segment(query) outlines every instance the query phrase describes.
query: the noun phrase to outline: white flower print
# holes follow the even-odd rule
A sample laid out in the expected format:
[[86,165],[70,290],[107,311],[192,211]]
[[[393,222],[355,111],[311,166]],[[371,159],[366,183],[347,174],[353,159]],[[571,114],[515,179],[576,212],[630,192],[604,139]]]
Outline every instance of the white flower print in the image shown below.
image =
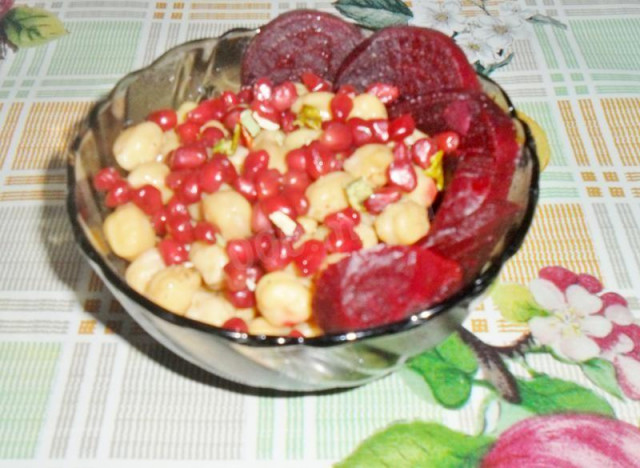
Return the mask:
[[485,41],[496,51],[505,50],[509,48],[515,39],[526,37],[527,34],[525,22],[519,18],[514,16],[510,16],[505,18],[489,16],[480,16],[475,18],[475,27],[473,30],[474,35],[480,39]]
[[454,39],[457,44],[465,53],[470,63],[474,63],[478,62],[484,66],[488,66],[496,62],[497,58],[494,50],[484,41],[476,37],[473,33],[468,32],[464,32],[455,36]]
[[463,31],[466,26],[465,18],[461,13],[461,4],[456,1],[446,1],[443,3],[425,2],[414,5],[414,16],[412,23],[418,25],[432,28],[451,36],[455,33]]

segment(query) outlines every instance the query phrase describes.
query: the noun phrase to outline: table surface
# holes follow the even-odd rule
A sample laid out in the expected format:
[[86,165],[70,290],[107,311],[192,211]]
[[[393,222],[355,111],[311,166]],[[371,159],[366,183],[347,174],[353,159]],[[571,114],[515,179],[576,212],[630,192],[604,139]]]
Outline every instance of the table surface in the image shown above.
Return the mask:
[[[176,466],[190,459],[189,466],[324,466],[343,459],[368,437],[400,421],[435,423],[433,427],[478,435],[482,416],[490,414],[487,395],[494,394],[475,368],[463,369],[447,361],[448,374],[475,385],[457,402],[448,402],[430,371],[419,371],[421,361],[361,388],[319,395],[284,397],[258,391],[249,394],[181,360],[149,338],[118,305],[75,248],[65,210],[65,156],[78,123],[97,99],[105,94],[122,75],[147,64],[169,48],[190,39],[215,36],[234,26],[256,27],[288,9],[306,7],[335,11],[329,1],[150,1],[104,2],[86,1],[37,1],[61,20],[70,34],[42,46],[10,51],[0,65],[0,351],[0,467]],[[523,249],[503,268],[500,292],[478,305],[465,325],[482,340],[509,340],[527,331],[529,315],[517,322],[508,298],[527,296],[542,268],[556,264],[597,278],[605,289],[627,300],[620,313],[638,317],[640,282],[640,4],[634,0],[526,0],[521,5],[563,22],[567,29],[543,24],[528,25],[514,43],[514,60],[491,76],[509,92],[517,107],[536,120],[547,132],[552,160],[541,176],[540,207]],[[558,354],[551,354],[538,347],[523,359],[504,357],[511,374],[526,383],[538,379],[551,412],[570,410],[604,413],[637,426],[640,420],[640,384],[631,372],[640,366],[640,334],[634,334],[637,325],[606,311],[581,313],[569,297],[578,331],[597,347],[588,361],[571,353],[570,341],[551,340]],[[552,314],[535,322],[539,329],[561,319],[553,305],[533,295]],[[609,324],[604,333],[588,330],[581,320],[596,316]],[[420,25],[431,2],[413,0],[414,21]],[[525,397],[520,407],[530,417],[542,410]],[[442,350],[426,355],[445,363],[447,354]],[[606,340],[622,330],[629,342]],[[467,1],[463,11],[469,16],[480,11]],[[569,387],[575,397],[558,398]],[[511,407],[498,398],[505,415]]]

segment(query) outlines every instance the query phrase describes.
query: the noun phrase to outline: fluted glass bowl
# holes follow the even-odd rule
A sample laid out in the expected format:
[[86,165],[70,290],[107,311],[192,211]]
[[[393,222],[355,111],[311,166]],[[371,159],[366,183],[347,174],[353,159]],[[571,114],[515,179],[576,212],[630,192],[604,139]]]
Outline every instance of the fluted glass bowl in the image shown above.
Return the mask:
[[374,328],[311,338],[255,336],[216,327],[176,315],[158,306],[129,287],[124,279],[125,262],[109,250],[102,231],[103,222],[109,211],[102,203],[102,196],[92,188],[92,176],[102,168],[116,164],[111,148],[118,134],[129,125],[142,121],[152,109],[175,107],[187,100],[196,101],[227,89],[238,90],[241,59],[246,46],[257,31],[235,29],[220,37],[189,42],[172,49],[149,66],[124,77],[106,98],[95,106],[73,145],[68,164],[68,211],[77,243],[93,268],[127,311],[148,333],[173,352],[206,370],[229,380],[249,386],[288,391],[311,391],[360,385],[385,375],[402,365],[408,358],[436,345],[452,333],[466,317],[471,302],[482,294],[496,277],[502,266],[519,248],[532,220],[538,192],[538,163],[533,142],[525,124],[518,120],[506,94],[492,81],[481,77],[485,91],[513,116],[518,131],[524,140],[510,192],[509,199],[525,207],[522,216],[513,220],[512,228],[497,245],[489,262],[471,284],[441,303],[398,322]]

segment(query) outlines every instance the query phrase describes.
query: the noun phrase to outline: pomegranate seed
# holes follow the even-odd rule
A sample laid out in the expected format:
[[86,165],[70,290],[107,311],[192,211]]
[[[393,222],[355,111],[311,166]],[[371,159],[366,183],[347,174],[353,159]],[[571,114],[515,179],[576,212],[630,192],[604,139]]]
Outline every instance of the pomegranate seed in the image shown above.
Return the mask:
[[336,152],[345,151],[351,147],[353,139],[350,129],[346,124],[339,122],[329,122],[320,138],[320,142],[329,149]]
[[437,153],[438,149],[436,143],[430,138],[423,138],[418,140],[412,145],[411,150],[411,157],[413,162],[417,165],[424,169],[426,169],[430,164],[432,156]]
[[163,205],[161,192],[154,186],[147,184],[131,192],[131,200],[148,215],[153,215],[159,212],[163,209]]
[[344,209],[330,214],[326,216],[323,222],[328,228],[332,229],[353,228],[360,223],[360,215],[357,211],[350,207]]
[[375,83],[368,86],[366,90],[367,93],[375,95],[379,100],[385,104],[389,104],[396,100],[399,96],[399,89],[395,86],[383,83]]
[[322,264],[327,254],[324,242],[316,239],[312,239],[306,241],[295,250],[294,257],[294,262],[300,272],[304,276],[308,276],[318,271]]
[[289,170],[295,170],[305,172],[307,171],[307,167],[308,149],[305,147],[291,150],[286,154],[285,159],[287,166]]
[[105,200],[105,205],[110,208],[114,208],[118,206],[126,203],[130,201],[132,195],[132,191],[128,184],[126,180],[121,180],[115,182],[112,187],[107,193]]
[[202,132],[200,136],[200,142],[207,147],[211,147],[215,146],[218,142],[224,138],[224,133],[220,128],[214,127],[206,127]]
[[353,229],[347,228],[340,229],[332,229],[325,240],[326,250],[332,253],[346,253],[355,251],[362,248],[362,242],[360,238]]
[[302,332],[296,329],[292,329],[294,330],[291,330],[288,336],[290,337],[297,338],[304,338],[304,336]]
[[223,118],[222,121],[225,127],[229,131],[233,132],[238,124],[240,123],[240,117],[242,113],[247,108],[241,107],[235,107],[228,111]]
[[253,203],[257,199],[258,195],[255,182],[249,179],[245,175],[237,177],[232,184],[233,188],[247,199],[248,201]]
[[222,324],[222,328],[228,329],[232,331],[243,333],[248,333],[249,329],[247,324],[242,318],[234,317],[227,320]]
[[269,154],[264,150],[257,150],[249,153],[245,158],[242,171],[242,175],[246,177],[249,180],[254,180],[254,179],[258,173],[266,169],[267,169],[269,161]]
[[446,131],[434,135],[435,144],[446,153],[454,152],[458,147],[460,143],[460,136],[456,132],[450,131]]
[[288,110],[281,113],[280,118],[280,125],[283,131],[287,133],[293,132],[296,128],[295,122],[297,118],[295,114]]
[[253,99],[256,101],[268,101],[271,99],[273,92],[273,83],[267,78],[260,78],[253,84]]
[[181,171],[175,171],[171,172],[166,176],[165,181],[166,184],[171,190],[176,191],[181,187],[188,175],[189,175],[193,172],[185,169]]
[[151,112],[147,117],[147,120],[156,123],[165,132],[173,128],[177,125],[177,113],[172,109],[168,108],[166,109],[162,109]]
[[353,102],[351,97],[347,94],[340,94],[340,92],[330,101],[330,108],[333,118],[338,121],[342,122],[346,121],[347,118],[353,107]]
[[248,104],[253,98],[253,91],[251,87],[246,87],[241,89],[237,95],[240,102],[246,104]]
[[199,221],[193,228],[193,233],[195,240],[201,241],[210,244],[215,244],[217,240],[216,235],[219,231],[214,225],[205,221]]
[[311,181],[306,171],[302,171],[293,169],[291,169],[282,176],[282,183],[284,188],[303,191],[307,188]]
[[336,94],[341,95],[346,95],[350,97],[350,98],[354,98],[356,96],[357,92],[357,91],[354,86],[347,84],[343,85],[341,85]]
[[167,218],[181,217],[185,216],[189,216],[189,212],[186,204],[175,196],[173,196],[168,202],[165,206],[165,210]]
[[306,163],[307,171],[311,178],[315,180],[324,175],[335,170],[336,166],[335,156],[334,156],[333,152],[317,141],[313,141],[308,147],[308,150]]
[[398,161],[409,162],[410,160],[410,155],[409,151],[407,147],[404,143],[397,143],[392,150],[394,161]]
[[188,112],[187,117],[187,121],[202,125],[207,122],[213,120],[218,120],[223,117],[225,110],[225,105],[223,101],[218,98],[214,99],[202,101],[197,107]]
[[194,143],[198,140],[200,131],[200,125],[193,122],[185,122],[176,126],[176,132],[180,140],[184,144],[190,144]]
[[401,198],[402,194],[400,189],[396,187],[382,187],[375,192],[363,203],[368,212],[375,214],[378,214],[382,212],[386,206],[397,201]]
[[220,99],[223,103],[225,108],[228,109],[236,106],[241,103],[240,102],[240,98],[236,94],[231,91],[226,90],[228,91],[225,91],[221,94]]
[[360,118],[353,118],[346,121],[351,130],[354,145],[359,147],[369,143],[373,143],[375,140],[372,128],[370,123]]
[[177,148],[172,152],[169,158],[169,167],[173,170],[195,169],[206,162],[208,155],[206,149],[201,144],[197,143],[195,144],[187,144]]
[[301,75],[302,82],[308,90],[313,92],[318,91],[330,91],[331,87],[330,83],[319,76],[311,72],[303,72]]
[[261,265],[266,271],[270,272],[283,269],[292,261],[293,253],[293,248],[289,241],[283,240],[279,240],[274,238],[270,246],[271,248],[263,255],[259,257]]
[[200,188],[207,193],[212,193],[218,190],[223,183],[232,183],[237,177],[237,173],[233,165],[226,156],[219,155],[221,156],[215,156],[208,162],[203,165],[198,171]]
[[252,231],[258,233],[271,231],[273,228],[272,223],[263,209],[260,201],[253,206],[251,224]]
[[151,216],[151,220],[155,233],[160,237],[166,236],[166,224],[167,216],[164,209]]
[[305,197],[304,189],[302,189],[291,187],[286,187],[281,191],[281,196],[285,198],[288,202],[294,209],[296,216],[303,216],[308,213],[309,207],[309,202],[306,196]]
[[288,198],[285,193],[280,193],[271,197],[262,199],[260,203],[263,211],[267,216],[276,211],[280,211],[291,218],[296,218],[296,211],[294,207],[290,202]]
[[265,169],[257,174],[255,181],[255,186],[258,199],[262,199],[276,195],[280,191],[282,175],[280,173],[277,169]]
[[254,293],[247,289],[235,291],[226,290],[226,296],[233,306],[240,309],[249,308],[255,306],[256,302]]
[[370,121],[371,127],[374,141],[378,143],[385,143],[389,141],[389,121],[384,119],[378,119]]
[[96,190],[103,192],[109,191],[115,186],[116,182],[123,180],[120,174],[116,168],[112,167],[105,167],[96,173],[93,178],[93,184]]
[[190,243],[194,241],[193,228],[191,223],[191,219],[189,215],[177,215],[173,216],[168,216],[166,223],[167,233],[175,240],[182,243]]
[[287,81],[275,87],[273,91],[273,95],[271,101],[272,105],[276,110],[280,111],[284,111],[290,109],[290,108],[297,98],[297,91],[295,86],[291,81]]
[[397,187],[406,192],[410,192],[415,189],[417,182],[417,177],[414,169],[411,163],[407,160],[396,160],[391,163],[387,169],[387,175],[390,185]]
[[189,254],[184,244],[181,243],[173,239],[168,238],[160,241],[157,245],[159,251],[164,262],[168,266],[183,263],[189,259]]
[[251,265],[255,262],[255,257],[252,242],[247,239],[234,239],[227,242],[225,249],[231,265],[236,268],[245,268]]
[[179,188],[177,190],[176,194],[178,198],[187,204],[191,204],[195,203],[199,201],[201,197],[201,189],[199,179],[199,172],[191,172],[187,174]]
[[264,101],[254,100],[251,104],[250,108],[260,116],[273,122],[279,123],[280,112],[274,108],[270,101]]
[[264,273],[264,271],[258,265],[242,266],[235,265],[231,263],[227,263],[223,268],[225,275],[225,284],[227,289],[231,291],[238,291],[248,289],[248,282],[257,283]]
[[404,114],[392,120],[389,124],[389,133],[391,140],[398,141],[402,140],[413,133],[415,129],[415,122],[411,114]]

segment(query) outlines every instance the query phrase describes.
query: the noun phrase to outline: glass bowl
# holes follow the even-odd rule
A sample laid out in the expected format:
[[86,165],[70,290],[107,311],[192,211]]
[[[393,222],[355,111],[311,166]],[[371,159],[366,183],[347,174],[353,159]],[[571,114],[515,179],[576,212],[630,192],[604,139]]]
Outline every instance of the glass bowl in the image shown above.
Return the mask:
[[172,49],[149,66],[124,77],[106,98],[94,107],[72,147],[68,164],[68,211],[77,244],[93,268],[116,298],[139,325],[163,345],[191,363],[228,380],[252,387],[304,392],[357,386],[381,377],[402,365],[407,359],[439,343],[459,327],[467,315],[471,303],[482,295],[498,274],[502,266],[519,248],[531,223],[538,193],[538,162],[533,141],[525,124],[518,120],[506,94],[491,80],[481,77],[485,91],[513,116],[517,130],[524,141],[508,198],[526,208],[500,241],[480,274],[467,286],[441,303],[397,322],[380,327],[337,334],[327,334],[312,338],[255,336],[216,327],[176,315],[158,306],[129,287],[124,280],[125,262],[110,252],[102,231],[102,224],[109,211],[102,203],[102,197],[91,185],[92,176],[103,167],[116,164],[111,149],[116,136],[127,126],[142,121],[151,110],[176,106],[187,100],[198,100],[226,89],[238,90],[241,59],[244,49],[257,30],[234,29],[220,37],[189,42]]

